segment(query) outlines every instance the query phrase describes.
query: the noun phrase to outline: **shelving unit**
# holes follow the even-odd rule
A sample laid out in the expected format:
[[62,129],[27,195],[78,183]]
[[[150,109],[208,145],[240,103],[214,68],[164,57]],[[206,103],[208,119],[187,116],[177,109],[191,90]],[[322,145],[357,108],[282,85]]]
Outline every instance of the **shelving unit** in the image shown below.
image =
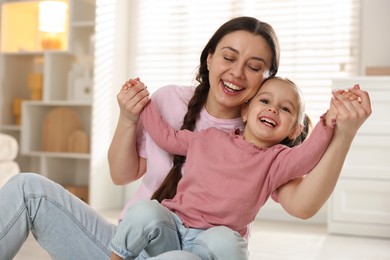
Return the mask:
[[[58,34],[62,42],[61,47],[57,49],[44,49],[41,43],[43,36],[39,29],[39,1],[35,0],[25,1],[9,1],[2,1],[1,9],[0,98],[0,132],[12,135],[19,141],[20,149],[20,154],[17,159],[23,172],[29,171],[39,173],[65,186],[89,186],[90,158],[90,153],[55,152],[45,151],[42,146],[43,132],[43,124],[49,112],[56,108],[65,108],[72,109],[79,117],[82,123],[82,129],[90,141],[91,133],[92,97],[93,85],[93,40],[95,25],[95,2],[91,0],[60,0],[67,4],[66,23],[65,32]],[[42,98],[38,100],[31,100],[31,73],[42,75]],[[21,124],[18,126],[15,114],[15,99],[22,99],[21,112]],[[18,24],[14,23],[15,20],[23,20]],[[16,19],[22,15],[24,19]]]

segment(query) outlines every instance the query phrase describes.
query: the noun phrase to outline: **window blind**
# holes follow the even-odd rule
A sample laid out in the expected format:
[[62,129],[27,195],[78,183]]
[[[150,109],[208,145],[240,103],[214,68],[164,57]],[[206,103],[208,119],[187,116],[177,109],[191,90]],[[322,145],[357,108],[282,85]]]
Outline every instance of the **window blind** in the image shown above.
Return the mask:
[[218,27],[231,18],[242,15],[253,16],[272,25],[278,35],[281,47],[281,60],[278,75],[288,77],[295,81],[303,91],[306,102],[306,111],[315,121],[329,106],[332,78],[343,76],[354,75],[358,74],[359,34],[359,19],[360,5],[358,0],[319,0],[315,1],[305,0],[221,0],[210,1],[202,0],[193,1],[167,0],[163,1],[147,0],[138,0],[134,14],[136,18],[136,32],[130,34],[130,42],[133,46],[133,51],[130,59],[133,59],[134,68],[132,74],[140,76],[152,91],[166,84],[178,84],[189,85],[194,84],[194,75],[199,64],[199,56],[205,44]]

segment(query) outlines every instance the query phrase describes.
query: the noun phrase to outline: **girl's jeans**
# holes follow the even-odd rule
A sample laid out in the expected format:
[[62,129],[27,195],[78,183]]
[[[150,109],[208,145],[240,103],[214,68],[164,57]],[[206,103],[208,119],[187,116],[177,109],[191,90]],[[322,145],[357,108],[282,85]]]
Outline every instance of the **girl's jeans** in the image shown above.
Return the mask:
[[202,229],[186,228],[183,224],[178,216],[154,200],[145,200],[137,203],[128,209],[119,226],[111,245],[114,252],[119,256],[125,259],[135,259],[144,250],[151,256],[158,255],[164,252],[175,250],[182,250],[190,252],[205,260],[220,259],[222,260],[229,259],[239,260],[244,259],[248,259],[247,241],[241,237],[238,233],[224,226],[220,226],[207,229]]
[[[109,259],[111,254],[110,243],[116,231],[117,227],[101,217],[86,204],[71,194],[59,185],[38,174],[29,173],[14,175],[0,190],[0,260],[10,260],[15,256],[31,231],[38,242],[54,259],[59,260],[89,259],[98,260]],[[198,258],[184,251],[174,251],[154,258],[159,260],[196,259]],[[138,259],[148,258],[145,250]]]

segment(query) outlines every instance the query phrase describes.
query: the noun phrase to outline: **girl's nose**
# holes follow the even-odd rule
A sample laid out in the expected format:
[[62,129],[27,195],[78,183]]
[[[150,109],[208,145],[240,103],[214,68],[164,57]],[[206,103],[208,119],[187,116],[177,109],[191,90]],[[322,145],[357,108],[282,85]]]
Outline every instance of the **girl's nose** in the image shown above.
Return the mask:
[[275,114],[279,112],[278,111],[274,106],[272,106],[268,108],[269,111]]

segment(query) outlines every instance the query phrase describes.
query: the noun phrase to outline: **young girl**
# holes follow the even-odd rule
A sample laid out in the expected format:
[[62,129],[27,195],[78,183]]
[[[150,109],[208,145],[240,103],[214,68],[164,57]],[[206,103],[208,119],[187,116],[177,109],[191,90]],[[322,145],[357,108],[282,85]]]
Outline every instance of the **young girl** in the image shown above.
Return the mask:
[[[245,126],[243,133],[239,130],[228,132],[215,128],[210,128],[197,132],[185,130],[176,130],[168,125],[161,117],[153,101],[147,105],[141,115],[143,126],[155,142],[170,153],[187,156],[187,161],[183,168],[184,174],[178,186],[176,196],[161,202],[169,211],[155,201],[143,201],[130,208],[119,226],[119,230],[113,240],[112,247],[116,255],[126,259],[134,259],[143,250],[160,254],[160,250],[184,249],[193,253],[204,259],[214,259],[211,255],[198,244],[207,243],[202,238],[202,230],[223,226],[231,229],[231,235],[222,232],[225,237],[234,236],[232,243],[226,243],[225,256],[218,255],[224,259],[247,259],[245,242],[235,245],[235,232],[244,237],[247,232],[247,227],[254,219],[260,208],[277,188],[290,180],[308,173],[318,162],[328,146],[333,134],[334,128],[333,122],[336,118],[336,109],[332,107],[316,126],[308,140],[299,146],[289,148],[301,143],[307,133],[304,111],[304,103],[299,89],[290,80],[274,77],[265,81],[256,96],[242,108],[242,116]],[[219,239],[216,233],[215,240]]]

